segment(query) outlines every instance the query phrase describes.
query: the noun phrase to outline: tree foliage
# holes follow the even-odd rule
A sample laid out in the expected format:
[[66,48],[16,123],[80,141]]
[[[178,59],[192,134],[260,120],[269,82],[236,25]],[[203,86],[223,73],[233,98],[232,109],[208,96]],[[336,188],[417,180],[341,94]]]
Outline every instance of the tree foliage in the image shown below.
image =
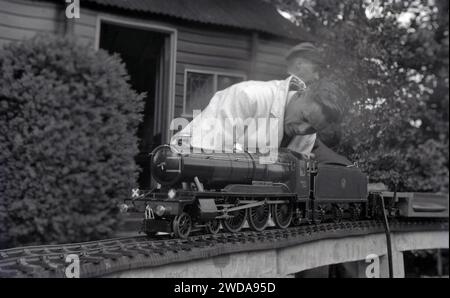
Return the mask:
[[135,132],[141,116],[142,96],[135,93],[128,84],[125,66],[117,57],[111,56],[102,50],[96,51],[73,40],[50,36],[38,36],[30,40],[9,44],[0,50],[0,242],[1,246],[62,242],[80,242],[110,236],[118,223],[118,202],[128,195],[137,174],[134,158],[137,152],[137,140]]
[[273,0],[282,11],[289,12],[293,20],[310,32],[320,46],[328,66],[323,75],[337,82],[348,92],[349,113],[341,127],[342,137],[339,144],[335,149],[356,161],[367,171],[374,182],[383,182],[402,191],[448,191],[448,75],[449,71],[448,54],[449,37],[448,24],[448,1],[392,0]]

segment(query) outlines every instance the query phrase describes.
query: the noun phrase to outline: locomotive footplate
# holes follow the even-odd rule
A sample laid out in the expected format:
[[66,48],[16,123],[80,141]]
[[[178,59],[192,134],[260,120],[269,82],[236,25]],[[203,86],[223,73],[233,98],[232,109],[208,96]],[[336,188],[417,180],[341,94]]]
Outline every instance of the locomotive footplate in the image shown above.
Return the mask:
[[171,225],[171,221],[166,220],[162,219],[144,219],[144,232],[148,233],[161,232],[171,233],[172,231]]

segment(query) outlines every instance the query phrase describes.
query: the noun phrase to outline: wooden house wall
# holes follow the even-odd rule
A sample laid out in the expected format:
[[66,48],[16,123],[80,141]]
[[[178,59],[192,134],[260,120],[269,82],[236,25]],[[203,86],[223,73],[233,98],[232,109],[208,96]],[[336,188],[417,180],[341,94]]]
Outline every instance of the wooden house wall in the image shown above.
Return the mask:
[[0,46],[11,41],[13,41],[30,38],[37,33],[57,33],[58,27],[62,26],[62,20],[58,15],[57,5],[52,3],[32,1],[12,0],[0,0]]
[[[158,20],[157,24],[162,24],[177,30],[176,76],[175,87],[175,98],[174,117],[181,115],[183,108],[184,81],[185,69],[213,70],[227,72],[243,74],[249,79],[263,80],[284,79],[286,76],[284,56],[287,50],[292,46],[292,42],[264,35],[259,36],[255,45],[254,38],[252,32],[204,24],[191,25],[172,21],[162,23]],[[7,42],[29,38],[39,32],[58,33],[64,26],[63,6],[54,3],[26,0],[0,0],[0,47]],[[156,23],[150,19],[131,18],[127,16],[101,12],[85,8],[81,2],[81,19],[76,19],[73,25],[73,32],[81,41],[94,45],[96,41],[98,17],[103,16],[147,24]],[[255,56],[252,61],[252,52]]]

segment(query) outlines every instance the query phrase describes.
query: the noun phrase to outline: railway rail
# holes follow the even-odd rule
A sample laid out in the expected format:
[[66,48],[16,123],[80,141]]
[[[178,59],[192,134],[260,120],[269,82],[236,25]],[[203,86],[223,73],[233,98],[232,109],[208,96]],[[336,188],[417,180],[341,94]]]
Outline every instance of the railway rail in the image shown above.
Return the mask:
[[[286,229],[268,229],[261,232],[243,231],[236,233],[221,233],[214,235],[194,235],[186,239],[175,239],[163,236],[152,238],[144,236],[119,238],[97,241],[72,244],[33,246],[13,248],[0,251],[0,277],[65,277],[66,261],[67,254],[77,254],[80,261],[80,277],[98,277],[120,271],[159,266],[196,259],[204,259],[226,254],[272,249],[287,247],[317,240],[348,237],[385,232],[383,221],[368,220],[353,222],[327,223],[294,227]],[[402,232],[448,230],[448,220],[396,220],[390,222],[391,232]]]

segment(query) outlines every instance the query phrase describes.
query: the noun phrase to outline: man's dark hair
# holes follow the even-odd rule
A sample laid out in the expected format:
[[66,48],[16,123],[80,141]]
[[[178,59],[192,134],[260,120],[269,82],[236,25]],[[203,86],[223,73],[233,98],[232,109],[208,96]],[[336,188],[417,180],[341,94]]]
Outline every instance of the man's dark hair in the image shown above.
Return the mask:
[[288,65],[294,63],[295,59],[302,58],[306,59],[312,62],[316,65],[317,68],[321,68],[325,66],[324,65],[323,58],[317,54],[316,53],[304,52],[298,52],[300,53],[295,53],[288,57],[286,59]]
[[315,101],[322,107],[324,115],[329,123],[337,123],[341,122],[344,113],[345,107],[344,108],[346,94],[338,85],[326,79],[322,79],[315,83],[310,86],[307,91],[307,95],[310,99]]
[[309,60],[314,63],[318,65],[316,66],[321,66],[323,63],[323,58],[319,49],[313,43],[309,42],[302,42],[289,50],[285,58],[289,65],[290,64],[292,63],[294,59],[300,58],[304,58]]

